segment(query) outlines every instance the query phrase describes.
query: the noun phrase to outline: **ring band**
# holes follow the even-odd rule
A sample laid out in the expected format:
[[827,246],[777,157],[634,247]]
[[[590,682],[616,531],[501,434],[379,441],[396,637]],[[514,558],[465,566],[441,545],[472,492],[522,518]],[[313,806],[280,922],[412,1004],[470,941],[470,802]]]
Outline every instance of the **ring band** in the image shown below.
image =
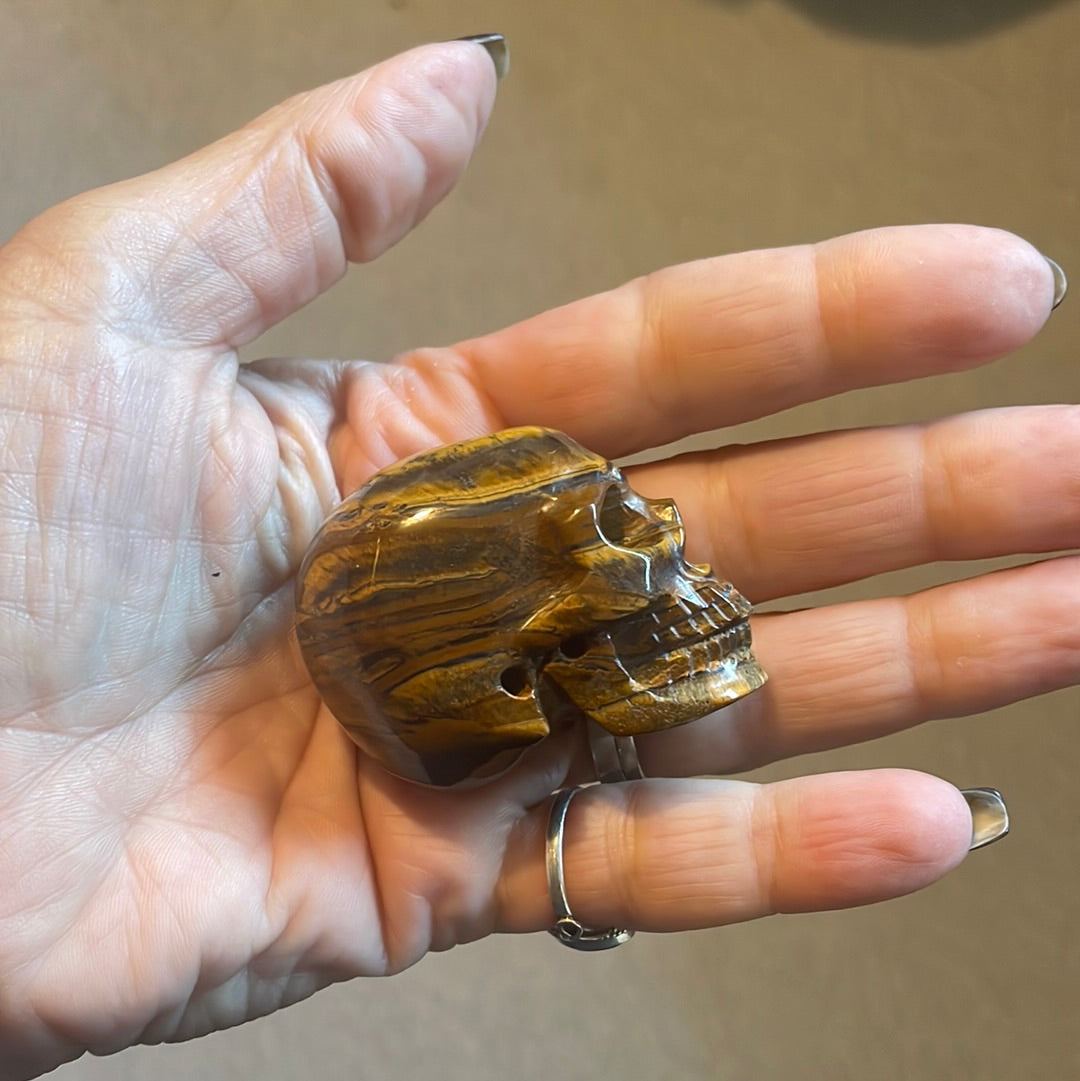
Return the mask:
[[603,783],[614,783],[645,778],[639,762],[634,737],[620,737],[612,735],[592,719],[587,719],[588,740],[597,780]]
[[634,934],[634,930],[613,928],[598,930],[585,928],[571,913],[565,890],[563,866],[563,837],[567,810],[572,799],[581,790],[580,786],[561,789],[555,794],[548,817],[546,848],[546,870],[549,893],[556,919],[548,932],[565,946],[582,951],[597,951],[609,949],[627,942]]

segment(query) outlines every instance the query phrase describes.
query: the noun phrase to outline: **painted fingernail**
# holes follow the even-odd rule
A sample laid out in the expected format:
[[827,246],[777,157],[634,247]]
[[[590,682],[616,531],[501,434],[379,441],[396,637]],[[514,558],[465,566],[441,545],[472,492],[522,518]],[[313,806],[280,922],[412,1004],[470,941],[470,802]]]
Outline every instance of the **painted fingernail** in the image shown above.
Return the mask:
[[456,40],[480,44],[486,49],[493,62],[498,79],[502,79],[508,74],[510,61],[508,46],[504,35],[496,33],[488,33],[467,36]]
[[968,850],[974,850],[986,846],[1007,835],[1010,827],[1008,811],[1002,795],[995,788],[981,788],[961,789],[961,793],[967,802],[972,816],[972,838]]
[[1061,266],[1054,260],[1046,256],[1044,256],[1052,271],[1054,283],[1054,289],[1052,310],[1056,309],[1062,302],[1067,294],[1068,284],[1067,278]]

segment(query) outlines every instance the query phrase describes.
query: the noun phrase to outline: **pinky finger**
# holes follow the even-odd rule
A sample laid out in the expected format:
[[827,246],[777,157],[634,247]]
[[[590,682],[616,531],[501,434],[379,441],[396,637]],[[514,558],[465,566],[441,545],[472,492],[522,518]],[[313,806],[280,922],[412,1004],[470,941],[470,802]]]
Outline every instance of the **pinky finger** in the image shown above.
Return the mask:
[[[972,814],[958,789],[933,777],[900,769],[812,776],[765,785],[723,780],[664,780],[593,786],[579,793],[568,810],[564,838],[564,880],[571,911],[587,927],[625,926],[645,931],[676,931],[723,925],[777,913],[845,908],[897,897],[930,885],[958,865],[972,845]],[[536,931],[553,923],[545,870],[545,839],[549,800],[523,818],[512,839],[499,885],[498,930],[512,932]]]

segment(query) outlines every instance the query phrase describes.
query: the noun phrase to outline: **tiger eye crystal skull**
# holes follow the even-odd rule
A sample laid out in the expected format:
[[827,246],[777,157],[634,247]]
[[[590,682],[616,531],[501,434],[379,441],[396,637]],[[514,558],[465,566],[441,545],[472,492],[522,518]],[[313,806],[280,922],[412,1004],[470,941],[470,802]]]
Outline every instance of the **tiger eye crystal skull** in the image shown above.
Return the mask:
[[386,469],[339,506],[315,537],[299,574],[296,628],[304,660],[324,701],[361,747],[398,775],[435,786],[471,783],[495,775],[550,732],[591,718],[616,737],[656,731],[697,719],[760,687],[766,678],[751,652],[748,603],[734,588],[684,559],[684,535],[674,503],[643,498],[630,488],[619,469],[558,431],[525,427],[423,453]]

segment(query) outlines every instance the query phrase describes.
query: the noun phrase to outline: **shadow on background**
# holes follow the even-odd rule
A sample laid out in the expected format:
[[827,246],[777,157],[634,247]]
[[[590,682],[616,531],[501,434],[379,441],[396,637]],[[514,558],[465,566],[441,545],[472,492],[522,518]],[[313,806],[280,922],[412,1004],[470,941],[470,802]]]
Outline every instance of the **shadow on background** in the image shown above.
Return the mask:
[[[803,12],[815,21],[860,36],[921,42],[948,42],[982,35],[1021,21],[1028,16],[1069,1],[1067,0],[931,0],[785,0],[793,7]],[[710,0],[729,7],[749,6],[755,0]]]

